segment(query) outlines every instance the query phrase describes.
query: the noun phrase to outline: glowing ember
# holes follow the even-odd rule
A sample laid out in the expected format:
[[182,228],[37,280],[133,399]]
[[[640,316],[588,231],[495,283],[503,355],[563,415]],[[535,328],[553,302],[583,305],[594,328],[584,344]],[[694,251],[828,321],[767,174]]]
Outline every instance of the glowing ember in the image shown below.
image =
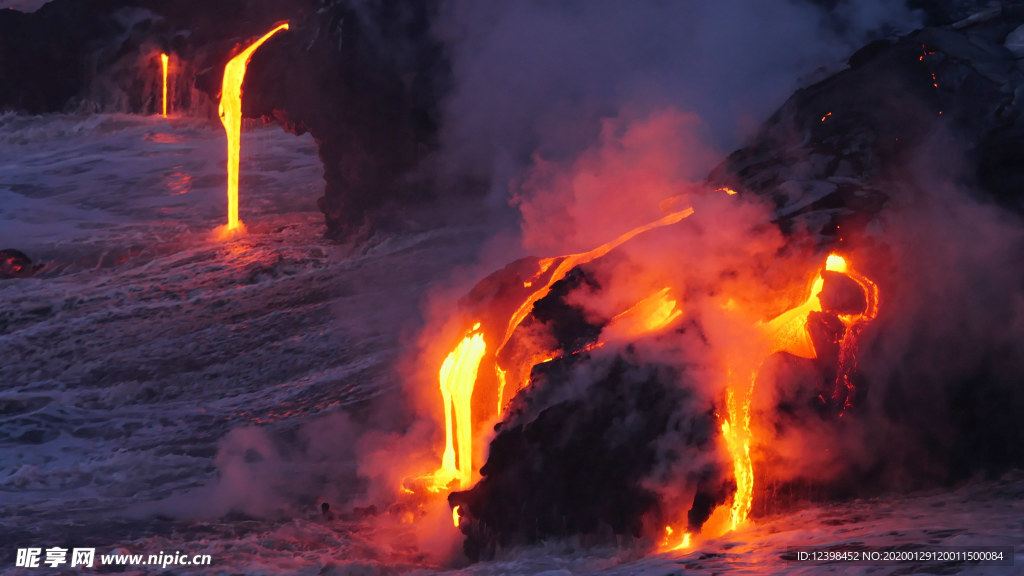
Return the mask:
[[241,101],[241,90],[247,66],[254,52],[271,37],[278,32],[289,28],[288,22],[278,26],[263,36],[230,61],[225,67],[219,110],[219,114],[227,135],[228,145],[228,216],[225,232],[230,233],[237,231],[241,225],[238,215],[238,188],[240,153],[241,125],[242,106]]
[[162,116],[167,119],[168,113],[168,80],[169,56],[165,53],[161,53],[162,71]]
[[821,122],[825,122],[827,118],[831,117],[832,116],[832,112],[828,112],[828,113],[824,115],[821,119]]
[[472,463],[473,430],[471,415],[471,399],[477,376],[479,365],[486,351],[486,345],[482,334],[478,332],[481,323],[476,323],[473,328],[447,357],[440,370],[440,387],[444,404],[446,435],[446,444],[440,468],[433,474],[431,490],[436,491],[446,488],[454,480],[458,480],[459,489],[467,489],[471,484],[473,472]]

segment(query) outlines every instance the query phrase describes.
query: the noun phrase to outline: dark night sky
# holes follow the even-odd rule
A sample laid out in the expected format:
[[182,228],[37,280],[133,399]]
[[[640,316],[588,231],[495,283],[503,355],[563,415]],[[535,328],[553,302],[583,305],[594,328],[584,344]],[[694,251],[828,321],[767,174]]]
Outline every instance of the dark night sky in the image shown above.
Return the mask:
[[4,0],[0,2],[0,9],[15,9],[27,12],[31,12],[36,10],[50,0]]

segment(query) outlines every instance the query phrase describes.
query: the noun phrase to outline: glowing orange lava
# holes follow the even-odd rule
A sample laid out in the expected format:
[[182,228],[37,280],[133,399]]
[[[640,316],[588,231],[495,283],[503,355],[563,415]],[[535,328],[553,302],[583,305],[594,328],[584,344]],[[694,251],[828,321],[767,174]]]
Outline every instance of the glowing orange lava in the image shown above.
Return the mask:
[[288,23],[283,23],[267,33],[231,60],[225,66],[219,110],[220,118],[227,134],[228,146],[228,185],[227,189],[228,201],[228,214],[225,232],[229,234],[240,229],[241,225],[238,214],[238,189],[242,109],[241,98],[241,90],[248,64],[254,52],[271,37],[278,32],[289,28]]
[[[483,335],[479,331],[481,326],[479,321],[447,356],[441,369],[440,384],[445,414],[445,447],[440,468],[427,478],[429,491],[445,490],[457,478],[459,489],[465,490],[470,486],[475,469],[472,462],[473,432],[471,400],[480,364],[487,350]],[[588,252],[540,260],[536,274],[524,284],[525,288],[536,287],[510,317],[503,337],[495,353],[495,359],[535,304],[550,292],[551,287],[575,267],[598,258],[643,232],[680,222],[694,213],[692,207],[668,214],[656,221],[626,232],[615,239]],[[652,297],[651,310],[643,320],[656,328],[666,325],[679,316],[675,300],[667,299],[667,288]],[[507,373],[495,360],[494,369],[498,382],[498,412],[502,412]],[[550,357],[538,356],[534,362],[549,361]]]
[[674,531],[670,526],[666,526],[665,529],[666,534],[660,547],[662,551],[675,551],[687,549],[691,546],[692,535],[688,532],[684,533],[676,542],[673,538]]
[[437,491],[447,488],[454,480],[458,480],[458,488],[464,490],[470,486],[474,470],[472,466],[473,426],[471,415],[471,400],[480,362],[487,350],[483,335],[479,331],[481,323],[476,323],[445,360],[439,372],[440,387],[444,404],[446,435],[446,443],[440,468],[432,475],[429,490]]
[[165,53],[161,53],[162,73],[162,116],[167,119],[168,116],[168,80],[169,56]]
[[[567,273],[577,266],[590,262],[605,255],[612,250],[640,234],[658,228],[680,222],[694,213],[692,206],[670,213],[658,220],[631,230],[613,240],[587,252],[542,260],[540,270],[529,283],[530,287],[542,283],[538,289],[531,293],[512,315],[507,325],[503,339],[497,348],[496,355],[503,349],[517,328],[528,315],[536,302],[545,297],[555,283],[564,278]],[[500,382],[504,383],[505,374],[501,367],[496,364],[495,368]],[[503,385],[498,395],[499,412],[503,404]],[[544,282],[542,278],[554,264],[554,269]]]
[[[742,358],[733,358],[727,372],[727,396],[726,403],[727,419],[723,421],[721,429],[733,463],[735,479],[737,486],[730,512],[729,524],[734,531],[747,520],[753,503],[754,475],[750,452],[752,440],[750,409],[755,384],[760,367],[768,356],[780,352],[786,352],[799,357],[816,359],[817,355],[806,327],[808,316],[813,312],[820,312],[822,308],[819,297],[824,286],[824,279],[820,271],[811,284],[810,294],[804,302],[766,322],[756,325],[762,348],[754,357],[753,362]],[[876,317],[878,308],[878,289],[874,283],[851,269],[844,258],[832,253],[826,260],[825,270],[843,274],[853,280],[864,290],[867,301],[865,310],[859,314],[838,316],[846,328],[840,347],[841,354],[852,355],[856,333],[855,326]],[[848,380],[848,372],[840,370],[840,383],[852,391],[852,384]]]
[[657,332],[668,326],[684,313],[677,307],[677,301],[669,296],[671,288],[667,287],[642,300],[630,308],[614,317],[602,333],[603,337],[610,339],[632,339],[643,335]]
[[[840,344],[840,363],[855,362],[856,336],[861,325],[878,315],[878,290],[875,284],[852,269],[843,257],[832,253],[810,284],[808,297],[800,304],[768,320],[755,323],[753,349],[736,350],[726,358],[726,404],[721,426],[724,441],[733,464],[736,489],[732,502],[717,509],[706,526],[722,532],[739,528],[747,521],[753,505],[754,475],[751,451],[756,442],[751,427],[751,404],[756,380],[762,365],[769,356],[782,352],[805,358],[816,358],[817,354],[807,326],[809,314],[822,311],[821,295],[826,271],[844,275],[859,285],[866,295],[866,308],[858,314],[836,314],[846,329]],[[554,284],[563,279],[572,269],[601,257],[638,235],[651,230],[680,222],[695,212],[691,207],[668,214],[656,221],[629,231],[591,251],[539,260],[536,273],[521,282],[530,292],[509,316],[493,354],[489,355],[480,321],[476,322],[445,358],[439,374],[439,385],[444,405],[445,445],[440,468],[427,478],[429,490],[435,492],[452,488],[454,482],[460,490],[469,489],[474,477],[473,455],[474,429],[471,400],[484,355],[492,359],[496,378],[499,415],[504,409],[506,379],[522,380],[522,361],[532,366],[552,360],[551,352],[542,350],[523,353],[509,370],[499,364],[500,354],[537,302],[549,294]],[[602,333],[602,338],[633,338],[665,329],[684,313],[667,287],[643,299],[611,320]],[[691,546],[691,533],[675,534],[670,526],[666,526],[666,535],[661,547],[666,550],[678,550]],[[838,370],[835,398],[851,398],[850,370]],[[736,302],[730,298],[722,308],[738,313]],[[460,523],[460,509],[455,507],[452,518],[456,528]],[[736,191],[722,188],[730,196]]]

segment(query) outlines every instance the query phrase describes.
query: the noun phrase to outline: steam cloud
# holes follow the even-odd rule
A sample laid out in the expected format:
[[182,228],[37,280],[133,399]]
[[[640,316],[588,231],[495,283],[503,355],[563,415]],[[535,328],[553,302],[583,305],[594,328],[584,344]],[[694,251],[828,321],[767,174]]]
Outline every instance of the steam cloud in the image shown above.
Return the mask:
[[[454,77],[445,109],[439,164],[451,174],[470,175],[490,181],[492,205],[512,204],[522,217],[517,249],[546,256],[588,249],[700,196],[703,177],[722,156],[748,138],[766,115],[812,74],[837,67],[855,49],[876,36],[913,27],[918,18],[905,7],[881,0],[840,3],[831,14],[808,2],[727,0],[723,1],[627,3],[601,0],[503,3],[452,0],[444,5],[436,29],[449,48]],[[852,471],[885,470],[891,487],[907,469],[886,463],[943,443],[954,448],[924,462],[938,479],[949,480],[949,468],[969,469],[971,457],[961,452],[981,441],[1005,461],[1019,455],[1022,432],[1010,420],[983,427],[980,438],[965,436],[957,423],[981,422],[1006,402],[1021,414],[1024,397],[1012,377],[1021,373],[1024,312],[1020,222],[947,183],[955,178],[923,162],[908,169],[908,189],[922,192],[886,214],[875,237],[863,239],[872,277],[887,287],[883,306],[900,311],[879,320],[862,344],[861,369],[872,387],[864,417],[822,436],[817,420],[782,430],[776,439],[777,474],[803,455],[792,475],[830,481]],[[571,294],[570,303],[605,315],[668,283],[683,288],[682,308],[702,326],[643,344],[636,353],[653,364],[687,366],[721,355],[726,342],[743,341],[742,329],[718,317],[717,293],[734,291],[741,300],[753,285],[780,292],[772,307],[799,296],[780,290],[807,270],[811,248],[787,244],[770,221],[771,209],[757,203],[737,203],[721,195],[704,199],[682,233],[650,233],[625,246],[619,261],[594,265],[602,292]],[[217,459],[220,482],[195,503],[268,515],[295,493],[320,493],[351,505],[384,502],[397,483],[394,454],[430,453],[438,436],[433,420],[409,420],[410,406],[379,407],[388,426],[357,425],[340,415],[309,424],[300,431],[302,449],[283,449],[262,430],[238,429],[226,438]],[[442,337],[419,345],[421,365],[411,368],[410,405],[438,401],[433,385]],[[678,502],[691,494],[671,482],[694,472],[665,459],[647,481]],[[302,486],[285,469],[298,462],[334,485]],[[430,319],[450,317],[451,285],[427,304]],[[492,246],[483,253],[478,276],[502,267],[507,253]],[[713,374],[696,372],[702,398],[720,397],[721,383]],[[755,406],[767,413],[786,391],[767,386]],[[972,404],[957,411],[954,398],[968,398]],[[821,437],[835,438],[836,446],[822,446]],[[658,445],[658,454],[672,452],[671,447]]]
[[[531,183],[524,171],[545,168],[549,162],[570,162],[607,138],[610,120],[622,131],[660,111],[674,110],[688,118],[682,132],[669,137],[689,145],[675,151],[681,173],[704,176],[719,156],[737,147],[809,75],[838,67],[849,54],[869,40],[886,32],[910,30],[918,18],[901,4],[877,0],[841,2],[831,14],[809,2],[782,0],[750,3],[741,0],[680,2],[616,2],[612,0],[568,0],[557,2],[478,3],[471,0],[452,0],[445,5],[438,31],[450,47],[454,79],[442,129],[445,163],[451,170],[472,172],[493,182],[495,203],[507,202],[509,182]],[[542,225],[530,221],[531,186],[511,189],[527,221],[527,248],[541,248],[544,242],[528,237]],[[574,188],[563,186],[558,190],[568,211],[578,204],[599,203],[610,198],[573,198]],[[534,210],[541,211],[552,202],[550,189],[543,189]],[[628,195],[627,190],[606,190],[607,194]]]

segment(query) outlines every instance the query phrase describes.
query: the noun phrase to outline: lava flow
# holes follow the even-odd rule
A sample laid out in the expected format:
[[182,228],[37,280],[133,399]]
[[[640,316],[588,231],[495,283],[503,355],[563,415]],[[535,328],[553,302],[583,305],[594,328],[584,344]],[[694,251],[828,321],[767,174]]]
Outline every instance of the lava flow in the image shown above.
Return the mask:
[[661,551],[675,551],[687,549],[691,546],[692,535],[690,532],[686,532],[676,541],[673,539],[674,531],[671,527],[667,526],[665,527],[666,534],[661,546]]
[[[739,528],[746,522],[752,508],[754,489],[754,475],[751,451],[755,441],[751,426],[751,402],[757,376],[765,360],[780,351],[804,358],[818,358],[807,327],[809,315],[825,310],[821,298],[827,272],[845,276],[857,284],[865,294],[864,309],[856,314],[835,313],[843,326],[835,391],[832,396],[846,410],[852,397],[851,366],[855,361],[856,337],[862,324],[876,317],[878,304],[877,285],[854,271],[841,256],[832,253],[811,283],[808,297],[804,302],[767,321],[758,322],[752,326],[755,342],[753,349],[735,350],[727,354],[725,376],[727,384],[725,414],[721,424],[722,437],[733,464],[736,489],[731,503],[719,507],[708,522],[710,532],[722,533]],[[444,406],[445,445],[440,468],[425,479],[429,490],[435,492],[451,488],[456,481],[460,490],[468,490],[474,479],[473,453],[475,425],[472,416],[472,398],[483,358],[492,358],[497,387],[498,413],[503,413],[506,380],[512,372],[521,381],[525,372],[519,362],[527,362],[532,366],[552,359],[544,350],[529,352],[526,357],[512,360],[517,365],[506,370],[500,353],[537,302],[549,294],[553,286],[575,268],[601,257],[643,232],[682,221],[694,213],[692,207],[668,214],[656,221],[629,231],[591,251],[536,261],[537,270],[521,284],[530,291],[509,316],[501,338],[490,356],[480,322],[475,322],[445,359],[439,374],[439,384]],[[649,296],[611,319],[597,342],[591,348],[603,345],[606,339],[632,339],[664,329],[683,314],[671,292],[670,286]],[[672,527],[666,527],[666,536],[661,548],[675,550],[690,546],[692,536],[689,531],[673,535]],[[453,511],[453,523],[458,526],[461,517],[458,511]],[[727,311],[736,309],[730,300]]]
[[466,489],[471,485],[473,471],[472,466],[473,427],[471,417],[471,399],[477,376],[479,365],[486,351],[486,345],[478,322],[448,356],[441,367],[439,377],[444,406],[446,431],[446,444],[441,466],[432,478],[431,491],[438,491],[446,487],[454,480],[458,480],[459,489]]
[[659,331],[669,325],[682,315],[683,311],[678,308],[677,300],[670,297],[671,288],[667,287],[642,300],[623,312],[612,318],[608,325],[602,332],[602,338],[628,340]]
[[161,53],[162,73],[162,116],[167,119],[168,116],[168,80],[169,56],[165,53]]
[[[737,487],[729,513],[729,528],[735,530],[747,520],[753,503],[753,466],[751,458],[751,402],[758,373],[765,359],[780,351],[804,358],[816,358],[817,354],[806,327],[810,313],[822,311],[821,295],[825,279],[820,270],[811,285],[810,295],[804,302],[766,322],[758,323],[756,329],[761,348],[754,356],[737,354],[731,360],[727,372],[727,397],[726,401],[727,419],[723,421],[721,429],[732,460]],[[844,258],[836,254],[830,254],[823,270],[844,275],[858,284],[865,293],[866,303],[864,311],[858,314],[838,314],[845,329],[840,345],[840,364],[856,361],[854,355],[855,339],[862,324],[875,318],[878,310],[878,289],[874,283],[851,269]],[[840,394],[839,386],[844,387],[844,409],[849,406],[852,384],[849,380],[850,369],[839,369],[835,397]]]
[[[484,336],[480,331],[480,322],[476,324],[446,357],[440,372],[440,388],[444,405],[445,421],[445,447],[440,468],[426,478],[428,489],[435,492],[447,488],[452,481],[458,479],[460,489],[469,488],[475,470],[472,463],[473,427],[471,401],[480,363],[486,351]],[[614,240],[587,252],[540,260],[538,272],[523,284],[525,288],[535,288],[510,317],[503,336],[494,354],[495,359],[535,304],[549,293],[552,286],[574,268],[601,257],[636,236],[653,229],[677,223],[694,213],[691,207],[665,215],[658,220],[626,232]],[[663,325],[676,318],[675,301],[666,299],[667,289],[652,297],[654,310],[664,316],[651,322]],[[506,372],[495,360],[493,368],[498,378],[498,412],[502,411]]]
[[241,93],[247,66],[253,54],[261,45],[278,32],[289,28],[287,21],[270,31],[228,62],[225,66],[219,110],[220,118],[227,134],[228,169],[228,216],[224,233],[229,235],[240,230],[242,226],[238,214],[238,191],[242,110]]
[[[531,287],[541,282],[552,266],[556,262],[554,269],[540,288],[531,293],[512,315],[508,323],[502,340],[495,353],[496,357],[508,342],[514,332],[531,311],[535,303],[545,297],[555,283],[564,278],[566,274],[577,266],[588,263],[607,254],[612,250],[640,234],[658,228],[680,222],[694,213],[693,207],[689,207],[668,214],[658,220],[626,232],[615,239],[590,251],[541,261],[540,270],[523,286]],[[498,410],[501,412],[504,402],[505,375],[506,371],[495,362],[495,370],[499,380],[498,401]],[[669,314],[676,303],[672,300],[672,307],[668,310]]]

